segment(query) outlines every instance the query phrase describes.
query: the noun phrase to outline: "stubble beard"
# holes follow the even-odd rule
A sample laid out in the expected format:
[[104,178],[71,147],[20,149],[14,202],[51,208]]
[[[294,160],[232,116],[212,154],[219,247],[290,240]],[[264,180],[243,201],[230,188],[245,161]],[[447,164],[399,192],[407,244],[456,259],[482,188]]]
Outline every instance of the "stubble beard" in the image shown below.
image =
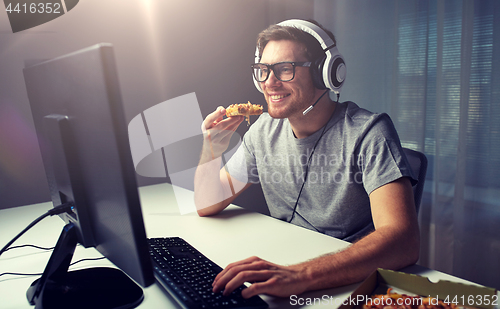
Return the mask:
[[[281,119],[302,116],[303,111],[309,107],[313,102],[316,93],[312,90],[305,92],[311,94],[306,96],[302,95],[298,97],[293,93],[291,94],[292,98],[282,106],[279,108],[274,108],[272,103],[269,103],[270,99],[269,95],[265,95],[266,102],[268,105],[268,113],[272,118]],[[307,101],[307,107],[306,104]]]

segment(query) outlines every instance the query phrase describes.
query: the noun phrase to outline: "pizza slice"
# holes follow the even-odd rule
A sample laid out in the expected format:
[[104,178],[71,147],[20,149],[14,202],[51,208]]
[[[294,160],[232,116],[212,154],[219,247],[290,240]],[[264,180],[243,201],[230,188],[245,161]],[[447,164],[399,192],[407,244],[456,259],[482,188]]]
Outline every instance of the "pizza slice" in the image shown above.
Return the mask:
[[248,103],[244,104],[232,104],[228,107],[226,109],[226,116],[230,117],[233,116],[245,116],[248,123],[249,125],[250,123],[249,116],[252,115],[259,115],[263,113],[263,107],[260,105],[253,104],[248,101]]

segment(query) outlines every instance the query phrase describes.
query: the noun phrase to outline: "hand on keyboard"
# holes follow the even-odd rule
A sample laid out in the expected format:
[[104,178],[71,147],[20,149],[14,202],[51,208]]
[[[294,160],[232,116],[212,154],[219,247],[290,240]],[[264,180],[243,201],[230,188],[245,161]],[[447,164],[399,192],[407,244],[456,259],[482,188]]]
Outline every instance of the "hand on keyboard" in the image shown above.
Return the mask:
[[160,284],[185,308],[193,309],[224,308],[237,308],[260,309],[269,307],[264,301],[257,296],[246,299],[242,297],[241,291],[245,289],[243,285],[236,287],[224,294],[221,292],[214,293],[212,289],[212,283],[217,275],[222,269],[182,239],[177,237],[170,238],[153,238],[148,240],[151,256],[156,276]]
[[254,282],[251,286],[242,290],[242,297],[247,298],[260,294],[265,294],[282,297],[287,297],[291,295],[298,295],[306,290],[303,275],[299,270],[297,266],[283,266],[271,263],[257,257],[252,257],[241,261],[230,264],[221,272],[216,276],[213,285],[213,292],[219,292],[223,291],[223,295],[228,295],[239,286],[246,282]]

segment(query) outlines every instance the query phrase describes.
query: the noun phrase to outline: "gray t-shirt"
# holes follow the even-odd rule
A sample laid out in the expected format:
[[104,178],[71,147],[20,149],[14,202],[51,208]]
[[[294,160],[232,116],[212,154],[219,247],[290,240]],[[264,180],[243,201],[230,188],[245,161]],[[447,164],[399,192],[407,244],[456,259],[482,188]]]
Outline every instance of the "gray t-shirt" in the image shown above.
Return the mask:
[[[375,114],[361,108],[351,102],[337,103],[335,111],[326,127],[303,139],[296,138],[287,119],[273,119],[266,113],[262,114],[244,136],[242,144],[227,164],[227,170],[234,178],[247,183],[260,183],[271,215],[276,218],[288,221],[293,217],[291,223],[349,241],[354,241],[374,230],[370,209],[369,194],[375,189],[404,176],[410,177],[415,182],[411,169],[403,152],[398,135],[391,120],[387,114]],[[294,215],[293,211],[305,177],[306,179]]]

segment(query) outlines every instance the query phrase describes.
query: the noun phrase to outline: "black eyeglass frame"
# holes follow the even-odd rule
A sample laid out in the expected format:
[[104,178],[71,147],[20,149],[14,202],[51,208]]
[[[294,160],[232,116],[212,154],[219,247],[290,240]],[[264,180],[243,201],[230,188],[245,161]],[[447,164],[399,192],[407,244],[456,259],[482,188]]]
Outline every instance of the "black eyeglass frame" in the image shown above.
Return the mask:
[[[312,63],[313,62],[299,62],[286,61],[282,62],[278,62],[273,64],[257,63],[251,65],[252,70],[252,74],[256,81],[259,82],[265,82],[269,79],[270,74],[271,69],[274,73],[276,78],[281,81],[283,82],[287,82],[293,80],[295,76],[295,67],[310,67]],[[274,70],[274,66],[276,65],[280,65],[281,64],[291,64],[292,66],[292,76],[290,79],[284,80],[279,77]],[[257,65],[261,65],[266,66],[269,71],[265,79],[261,81],[256,77],[256,70],[255,66]]]

